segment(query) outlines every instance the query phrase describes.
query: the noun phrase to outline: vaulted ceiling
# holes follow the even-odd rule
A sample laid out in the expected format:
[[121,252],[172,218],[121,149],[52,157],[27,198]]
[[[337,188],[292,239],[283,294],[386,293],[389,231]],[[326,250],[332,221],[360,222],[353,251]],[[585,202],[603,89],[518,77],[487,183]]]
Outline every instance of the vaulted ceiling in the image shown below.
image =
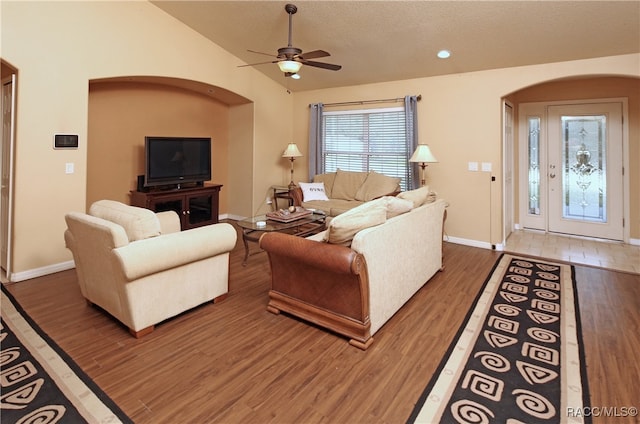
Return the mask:
[[[626,1],[315,1],[293,1],[298,10],[293,16],[293,30],[292,45],[306,51],[322,49],[332,56],[315,60],[343,65],[341,70],[333,71],[304,66],[300,69],[301,80],[287,79],[274,63],[259,64],[253,67],[293,91],[310,90],[492,69],[634,53],[640,52],[640,1]],[[278,48],[287,46],[289,17],[285,9],[286,1],[163,1],[151,1],[158,7],[239,58],[236,65],[272,61],[269,56],[247,51],[251,50],[276,55]],[[445,60],[435,57],[440,49],[451,50],[451,57]],[[236,73],[248,72],[248,68],[238,67]]]

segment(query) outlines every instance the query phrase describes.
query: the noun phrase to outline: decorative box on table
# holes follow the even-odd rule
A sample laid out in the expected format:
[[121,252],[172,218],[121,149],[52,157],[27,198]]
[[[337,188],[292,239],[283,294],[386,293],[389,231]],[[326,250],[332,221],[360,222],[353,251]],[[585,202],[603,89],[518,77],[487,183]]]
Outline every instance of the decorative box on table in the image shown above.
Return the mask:
[[289,209],[279,209],[278,211],[270,212],[266,213],[267,218],[275,221],[287,223],[303,218],[312,214],[312,211],[301,207],[295,207],[293,206]]

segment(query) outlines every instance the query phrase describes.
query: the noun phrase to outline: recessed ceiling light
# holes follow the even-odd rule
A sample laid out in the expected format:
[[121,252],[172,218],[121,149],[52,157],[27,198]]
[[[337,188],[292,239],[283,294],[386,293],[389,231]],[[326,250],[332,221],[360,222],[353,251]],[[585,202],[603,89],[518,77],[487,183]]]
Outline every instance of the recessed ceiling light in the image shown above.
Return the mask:
[[447,50],[441,50],[437,53],[437,57],[442,58],[440,59],[445,59],[450,57],[451,56],[451,52]]

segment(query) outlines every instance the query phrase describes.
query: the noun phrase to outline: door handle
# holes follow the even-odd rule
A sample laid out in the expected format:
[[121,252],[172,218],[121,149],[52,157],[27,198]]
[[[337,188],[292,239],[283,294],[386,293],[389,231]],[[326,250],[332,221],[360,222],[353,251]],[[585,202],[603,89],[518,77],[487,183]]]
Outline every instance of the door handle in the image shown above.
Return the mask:
[[555,178],[556,174],[554,173],[550,173],[549,177],[552,179]]

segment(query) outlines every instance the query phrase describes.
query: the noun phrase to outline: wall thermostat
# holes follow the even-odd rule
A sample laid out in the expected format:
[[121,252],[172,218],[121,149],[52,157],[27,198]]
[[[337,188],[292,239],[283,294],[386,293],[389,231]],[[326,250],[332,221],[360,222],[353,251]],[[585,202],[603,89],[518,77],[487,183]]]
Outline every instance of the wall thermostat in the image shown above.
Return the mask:
[[54,134],[54,149],[74,149],[78,148],[78,135],[70,134]]

